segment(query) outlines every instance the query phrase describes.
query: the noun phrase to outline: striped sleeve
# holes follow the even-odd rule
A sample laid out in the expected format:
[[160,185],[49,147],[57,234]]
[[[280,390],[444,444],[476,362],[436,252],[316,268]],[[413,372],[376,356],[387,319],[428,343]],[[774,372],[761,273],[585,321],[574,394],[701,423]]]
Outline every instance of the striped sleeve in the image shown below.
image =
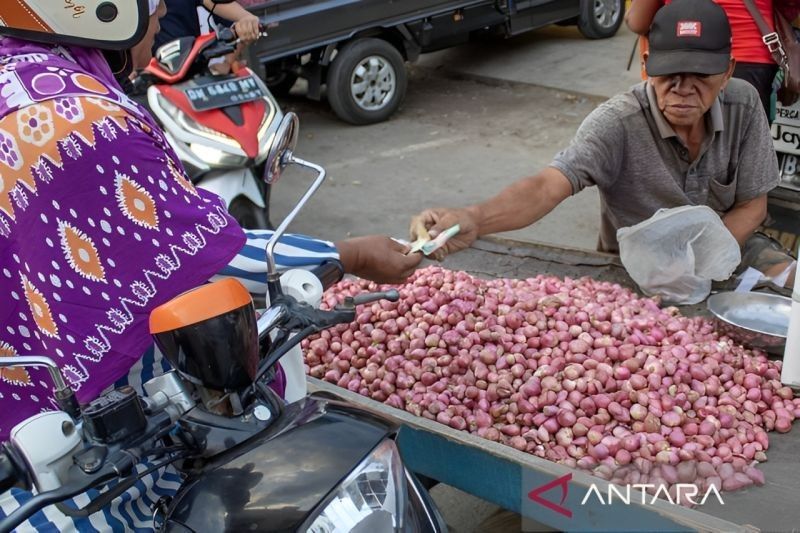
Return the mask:
[[[251,293],[260,293],[266,291],[266,246],[273,232],[269,230],[245,230],[247,240],[244,246],[225,268],[212,278],[212,281],[228,277],[235,277],[244,284]],[[302,235],[292,234],[287,234],[280,239],[275,249],[275,260],[279,270],[286,270],[294,268],[312,269],[327,259],[339,259],[339,254],[333,243]]]

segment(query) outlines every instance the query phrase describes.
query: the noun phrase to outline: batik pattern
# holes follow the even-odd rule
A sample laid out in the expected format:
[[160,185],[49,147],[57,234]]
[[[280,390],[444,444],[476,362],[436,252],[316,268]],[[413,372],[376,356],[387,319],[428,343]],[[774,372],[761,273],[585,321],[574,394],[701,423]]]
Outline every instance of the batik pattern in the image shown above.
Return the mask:
[[[151,309],[181,292],[203,283],[227,264],[246,240],[216,196],[195,190],[162,134],[146,113],[113,86],[79,68],[68,51],[53,50],[0,58],[0,302],[0,358],[23,354],[46,355],[55,360],[81,401],[88,401],[126,374],[151,343],[146,320]],[[0,438],[6,435],[14,424],[35,413],[53,407],[49,375],[38,369],[0,371]]]

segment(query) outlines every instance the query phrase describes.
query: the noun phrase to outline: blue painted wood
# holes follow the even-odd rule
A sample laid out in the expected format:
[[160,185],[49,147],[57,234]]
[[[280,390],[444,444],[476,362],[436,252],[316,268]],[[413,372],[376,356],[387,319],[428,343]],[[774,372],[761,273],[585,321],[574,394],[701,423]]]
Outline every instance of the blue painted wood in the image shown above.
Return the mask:
[[520,511],[521,470],[519,466],[471,447],[461,446],[454,442],[435,434],[403,426],[399,433],[398,444],[405,463],[413,471],[432,478],[494,503],[502,507],[516,512]]
[[[430,477],[536,521],[562,531],[686,531],[690,528],[653,507],[617,502],[606,506],[593,496],[583,506],[581,503],[589,489],[570,481],[568,495],[563,505],[573,514],[570,518],[528,499],[529,491],[555,480],[557,476],[491,454],[478,448],[464,445],[435,433],[403,426],[399,433],[398,444],[406,464],[412,471]],[[541,496],[556,504],[560,503],[561,490],[557,487]]]
[[[692,510],[660,501],[655,505],[639,504],[641,495],[629,505],[616,500],[613,505],[605,505],[594,496],[583,506],[582,502],[591,484],[597,484],[606,502],[607,483],[582,471],[551,462],[405,412],[391,408],[370,399],[312,378],[308,378],[311,391],[324,391],[376,415],[392,420],[398,425],[399,432],[397,441],[407,467],[413,471],[435,479],[558,530],[569,531],[679,531],[696,530],[719,533],[758,531],[751,526],[742,526],[751,520],[734,522],[697,510]],[[572,514],[569,518],[552,510],[552,506],[547,506],[528,500],[528,492],[564,476],[573,476],[568,485],[568,494],[563,504]],[[560,486],[541,494],[542,498],[556,504],[561,503]]]

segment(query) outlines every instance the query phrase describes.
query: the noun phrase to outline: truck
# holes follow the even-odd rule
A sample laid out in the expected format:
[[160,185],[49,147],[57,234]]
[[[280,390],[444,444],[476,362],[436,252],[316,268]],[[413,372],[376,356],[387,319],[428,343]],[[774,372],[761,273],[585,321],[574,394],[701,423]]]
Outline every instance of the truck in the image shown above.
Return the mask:
[[265,24],[268,35],[250,47],[248,61],[252,66],[263,67],[262,74],[271,90],[278,95],[288,93],[298,78],[304,78],[308,83],[307,96],[316,100],[321,100],[325,87],[330,106],[339,118],[353,124],[370,124],[387,120],[402,103],[407,87],[406,62],[413,62],[422,54],[465,43],[478,34],[510,37],[551,24],[575,24],[584,36],[591,39],[607,38],[615,34],[624,19],[625,0],[471,0],[465,1],[397,0],[241,0],[243,4]]

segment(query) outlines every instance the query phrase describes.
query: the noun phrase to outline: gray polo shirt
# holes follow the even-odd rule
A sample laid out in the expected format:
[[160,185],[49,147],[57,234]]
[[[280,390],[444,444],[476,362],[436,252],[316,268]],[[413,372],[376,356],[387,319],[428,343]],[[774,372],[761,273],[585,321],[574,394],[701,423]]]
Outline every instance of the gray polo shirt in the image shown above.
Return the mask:
[[738,203],[764,195],[779,183],[779,171],[768,124],[756,90],[747,82],[732,78],[706,115],[708,134],[695,161],[690,161],[687,148],[675,133],[658,108],[654,91],[646,81],[602,104],[586,118],[568,147],[556,155],[551,166],[561,171],[571,182],[574,194],[586,187],[597,185],[601,200],[601,225],[598,250],[618,253],[616,229],[634,225],[652,216],[658,209],[690,205],[707,205],[722,215]]

